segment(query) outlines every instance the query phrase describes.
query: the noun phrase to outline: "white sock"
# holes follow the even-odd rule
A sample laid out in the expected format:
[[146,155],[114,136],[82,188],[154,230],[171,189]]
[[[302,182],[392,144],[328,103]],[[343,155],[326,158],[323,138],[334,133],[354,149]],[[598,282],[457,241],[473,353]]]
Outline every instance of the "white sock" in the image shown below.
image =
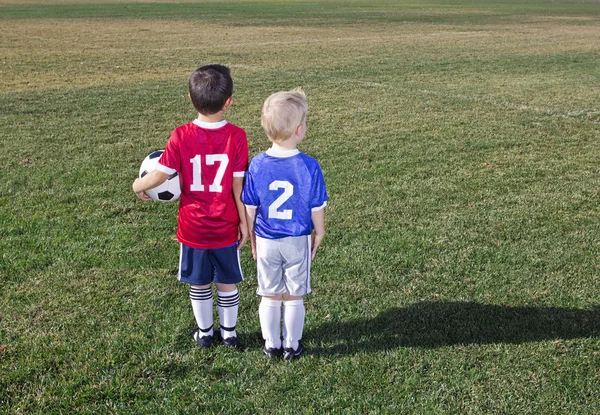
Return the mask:
[[213,335],[213,296],[211,288],[203,289],[198,289],[191,286],[189,294],[195,319],[200,330],[200,336],[206,336]]
[[302,337],[305,315],[305,310],[303,302],[303,298],[298,300],[283,301],[283,316],[284,338],[284,348],[293,348],[295,351],[298,347],[299,341]]
[[237,336],[236,328],[240,298],[236,287],[232,292],[225,292],[217,291],[218,296],[217,303],[220,321],[221,333],[222,338],[224,339]]
[[281,323],[281,310],[282,300],[273,300],[263,297],[259,306],[259,317],[263,338],[265,341],[265,345],[266,349],[273,348],[277,349],[281,347],[280,327]]

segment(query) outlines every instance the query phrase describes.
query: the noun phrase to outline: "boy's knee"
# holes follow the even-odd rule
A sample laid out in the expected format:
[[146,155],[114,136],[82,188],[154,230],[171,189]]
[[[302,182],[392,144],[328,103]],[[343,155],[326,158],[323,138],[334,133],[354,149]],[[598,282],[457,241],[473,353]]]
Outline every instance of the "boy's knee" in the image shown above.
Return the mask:
[[218,291],[224,292],[228,292],[235,291],[237,287],[236,284],[230,284],[220,283],[216,283],[216,284]]
[[207,289],[211,288],[211,284],[203,285],[192,285],[194,284],[190,285],[192,289],[201,290]]

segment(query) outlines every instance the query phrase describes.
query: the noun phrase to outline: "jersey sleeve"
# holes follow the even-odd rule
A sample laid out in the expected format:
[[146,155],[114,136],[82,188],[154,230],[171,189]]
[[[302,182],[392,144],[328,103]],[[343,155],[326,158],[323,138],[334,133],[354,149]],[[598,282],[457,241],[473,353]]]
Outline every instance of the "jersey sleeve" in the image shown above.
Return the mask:
[[159,160],[159,165],[157,169],[167,174],[172,174],[181,170],[181,164],[179,146],[179,135],[177,129],[173,131],[167,143],[164,151]]
[[252,173],[252,169],[250,168],[247,173],[245,177],[244,185],[241,197],[242,202],[249,208],[258,208],[259,202],[255,189],[254,177]]
[[311,198],[310,205],[311,211],[317,211],[323,209],[327,205],[328,197],[325,185],[324,177],[321,169],[318,162],[312,174],[312,179]]
[[246,173],[248,166],[248,144],[246,135],[245,131],[241,130],[239,141],[238,150],[235,157],[233,168],[233,177],[244,177]]

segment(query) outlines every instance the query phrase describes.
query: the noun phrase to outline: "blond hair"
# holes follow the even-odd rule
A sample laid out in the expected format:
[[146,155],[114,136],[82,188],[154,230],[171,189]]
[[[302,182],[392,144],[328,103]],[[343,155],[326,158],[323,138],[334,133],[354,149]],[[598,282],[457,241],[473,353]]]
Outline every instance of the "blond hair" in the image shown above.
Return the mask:
[[261,113],[261,124],[266,134],[271,141],[278,143],[289,139],[294,133],[297,127],[305,121],[308,107],[304,91],[300,87],[293,90],[277,92],[271,95],[265,100]]

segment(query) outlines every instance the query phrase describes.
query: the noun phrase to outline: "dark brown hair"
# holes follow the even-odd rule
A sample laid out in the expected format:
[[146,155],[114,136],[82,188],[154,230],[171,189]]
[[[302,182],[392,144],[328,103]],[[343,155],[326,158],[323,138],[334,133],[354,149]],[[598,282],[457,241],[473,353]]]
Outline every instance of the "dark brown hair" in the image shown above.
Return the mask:
[[232,96],[233,90],[233,81],[231,77],[229,68],[225,66],[217,64],[213,64],[200,67],[191,74],[189,81],[189,89],[190,97],[194,106],[198,112],[204,115],[209,115],[214,114],[222,110],[227,100]]

